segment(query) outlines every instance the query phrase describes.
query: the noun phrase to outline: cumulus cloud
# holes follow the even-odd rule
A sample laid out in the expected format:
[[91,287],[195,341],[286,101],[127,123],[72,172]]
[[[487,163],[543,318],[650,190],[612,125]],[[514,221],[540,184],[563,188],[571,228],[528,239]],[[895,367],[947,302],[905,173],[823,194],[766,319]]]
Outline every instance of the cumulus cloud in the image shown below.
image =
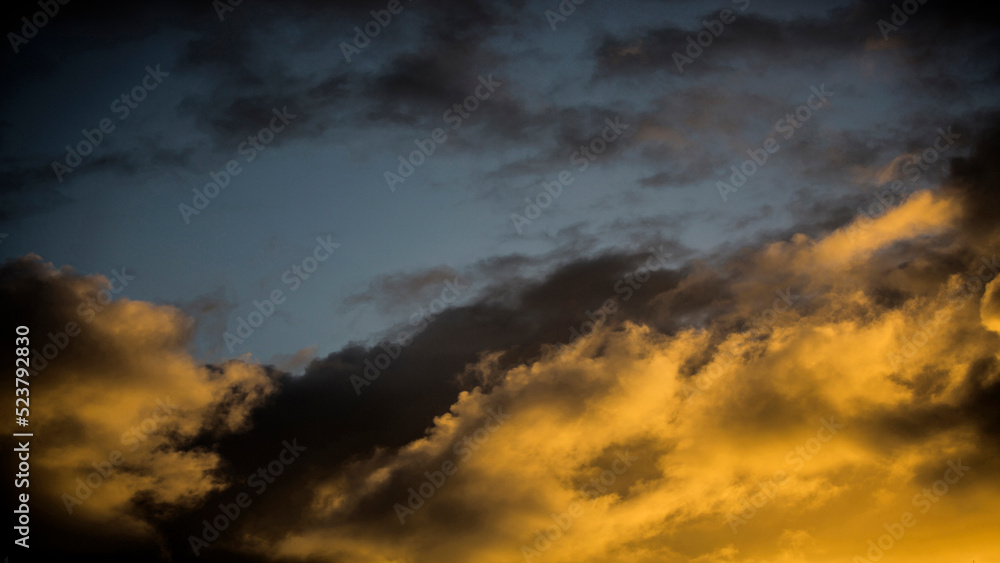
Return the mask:
[[[184,553],[200,521],[233,496],[241,480],[274,454],[262,446],[298,437],[310,452],[296,463],[297,478],[279,480],[211,551],[230,560],[413,561],[732,561],[842,561],[886,551],[903,561],[939,561],[942,554],[978,560],[998,548],[993,528],[1000,427],[1000,310],[995,251],[1000,236],[983,211],[994,144],[987,137],[941,189],[920,191],[876,218],[861,216],[822,236],[799,235],[735,253],[697,258],[676,269],[654,268],[624,301],[615,283],[636,274],[646,255],[618,255],[571,263],[520,291],[490,286],[472,303],[446,310],[403,350],[391,342],[347,349],[310,363],[300,377],[237,360],[217,366],[200,365],[187,351],[194,323],[178,309],[119,298],[85,316],[80,308],[114,287],[110,279],[56,269],[33,255],[5,265],[0,273],[8,316],[31,326],[37,347],[69,341],[32,381],[46,391],[32,415],[39,432],[52,436],[36,459],[38,492],[52,508],[45,517],[62,528],[89,530],[109,523],[133,538],[152,538],[162,552]],[[63,501],[117,449],[125,461],[68,515]],[[359,398],[349,380],[373,357],[395,351],[393,359]],[[582,324],[609,296],[622,306],[589,332]],[[905,533],[888,548],[873,543],[899,523]],[[69,321],[79,324],[79,334],[63,339]],[[163,418],[159,400],[176,406]],[[306,349],[293,360],[296,366],[313,353]]]
[[[946,196],[925,191],[866,227],[863,235],[850,240],[847,227],[819,240],[800,235],[726,265],[741,270],[729,284],[732,317],[761,316],[752,330],[735,330],[728,316],[668,335],[631,322],[604,326],[566,348],[549,347],[539,360],[489,375],[498,385],[466,392],[419,438],[395,450],[382,450],[344,465],[315,484],[305,524],[280,536],[257,530],[268,556],[337,561],[761,561],[844,561],[860,555],[908,511],[917,524],[892,549],[893,557],[909,561],[939,561],[942,553],[973,557],[999,547],[989,525],[997,499],[997,415],[988,402],[1000,392],[1000,336],[996,332],[996,281],[991,281],[982,297],[964,287],[980,268],[936,271],[934,255],[959,231],[960,204]],[[889,287],[906,295],[890,304],[881,296]],[[483,373],[500,370],[490,357],[476,368]],[[489,421],[499,412],[510,416],[499,426]],[[932,487],[947,474],[947,493]],[[455,469],[439,487],[442,467]],[[628,455],[629,466],[614,460]]]
[[[126,299],[108,300],[121,283],[103,276],[82,276],[68,268],[58,269],[34,255],[4,264],[0,271],[0,290],[4,295],[4,317],[29,328],[31,375],[27,379],[31,392],[30,429],[33,433],[31,493],[36,502],[47,507],[51,524],[63,529],[87,529],[121,537],[150,536],[157,513],[198,504],[210,492],[228,486],[222,458],[210,448],[194,445],[199,436],[216,437],[248,429],[250,412],[277,388],[274,380],[263,367],[236,360],[213,366],[200,365],[186,350],[195,325],[177,308]],[[7,435],[17,431],[10,420]]]

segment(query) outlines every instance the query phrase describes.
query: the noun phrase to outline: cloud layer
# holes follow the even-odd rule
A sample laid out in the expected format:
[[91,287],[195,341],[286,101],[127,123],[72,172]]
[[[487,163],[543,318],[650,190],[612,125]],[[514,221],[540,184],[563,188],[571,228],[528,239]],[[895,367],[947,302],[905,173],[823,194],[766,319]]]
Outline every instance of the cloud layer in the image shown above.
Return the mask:
[[[424,561],[842,561],[886,552],[889,560],[940,561],[942,556],[989,561],[999,552],[995,535],[1000,424],[995,407],[1000,389],[1000,316],[996,224],[989,220],[996,137],[983,137],[974,156],[954,162],[954,176],[937,189],[921,191],[872,218],[863,215],[820,238],[800,234],[761,247],[667,268],[652,255],[615,256],[569,266],[512,296],[496,287],[440,315],[406,345],[388,341],[372,348],[350,348],[308,365],[302,377],[239,361],[201,367],[186,351],[193,323],[177,309],[121,299],[85,315],[113,284],[106,277],[85,277],[29,257],[5,264],[0,279],[9,318],[25,318],[41,348],[74,321],[80,329],[35,378],[37,433],[49,437],[35,464],[45,521],[63,530],[101,534],[113,525],[118,541],[148,542],[181,559],[191,556],[191,538],[281,450],[283,441],[297,439],[307,449],[285,477],[279,477],[206,553],[221,560]],[[64,500],[117,449],[125,461],[68,515]],[[901,528],[904,534],[879,548],[880,536]]]

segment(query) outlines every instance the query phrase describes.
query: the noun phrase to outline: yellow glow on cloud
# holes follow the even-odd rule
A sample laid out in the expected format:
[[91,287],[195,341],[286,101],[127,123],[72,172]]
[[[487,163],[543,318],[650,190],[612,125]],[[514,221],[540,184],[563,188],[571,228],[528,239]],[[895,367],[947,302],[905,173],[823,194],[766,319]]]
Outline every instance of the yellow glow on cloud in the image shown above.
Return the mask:
[[[264,551],[282,557],[359,561],[596,562],[615,561],[842,562],[868,557],[869,541],[902,529],[880,560],[922,563],[953,561],[1000,562],[1000,537],[994,535],[1000,491],[990,474],[997,466],[981,449],[979,432],[972,424],[947,425],[948,413],[968,399],[974,366],[1000,349],[996,326],[996,282],[992,282],[981,310],[949,297],[949,283],[891,310],[878,307],[860,284],[887,246],[947,231],[959,215],[957,204],[931,193],[920,193],[852,237],[842,230],[816,242],[802,237],[768,247],[755,258],[756,278],[739,281],[736,307],[743,310],[793,281],[803,295],[791,309],[778,314],[767,335],[732,333],[714,339],[712,329],[689,329],[668,337],[629,323],[616,330],[604,328],[535,362],[492,377],[503,382],[487,392],[464,393],[422,441],[341,470],[330,481],[342,507],[356,506],[382,488],[356,490],[342,484],[379,471],[378,483],[400,493],[385,501],[384,517],[358,526],[347,509],[328,525],[305,526]],[[502,409],[511,416],[400,524],[391,503],[406,505],[408,488],[417,489],[443,461],[456,460],[454,444],[484,425],[491,409]],[[949,476],[950,463],[971,466],[934,501],[916,495]],[[621,474],[613,472],[616,455],[626,452],[636,458]],[[689,376],[684,369],[707,350],[715,352]],[[908,512],[915,524],[894,526]],[[479,370],[496,369],[488,360]]]

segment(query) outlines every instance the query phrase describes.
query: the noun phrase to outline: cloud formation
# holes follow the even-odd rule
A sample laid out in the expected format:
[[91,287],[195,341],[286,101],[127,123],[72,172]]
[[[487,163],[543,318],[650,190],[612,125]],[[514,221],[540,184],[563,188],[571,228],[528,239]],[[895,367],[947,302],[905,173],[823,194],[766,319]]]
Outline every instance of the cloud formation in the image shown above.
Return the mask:
[[[31,330],[32,516],[38,554],[144,561],[461,562],[1000,562],[1000,486],[1000,275],[998,81],[996,15],[968,2],[926,2],[886,39],[877,24],[894,12],[886,2],[753,5],[678,73],[672,61],[715,12],[687,3],[584,4],[575,18],[550,30],[541,4],[447,0],[414,2],[350,63],[340,48],[379,3],[244,1],[220,22],[211,4],[174,6],[162,2],[70,4],[16,57],[2,55],[16,78],[1,85],[10,113],[0,123],[0,219],[45,239],[57,254],[100,264],[114,250],[160,268],[146,295],[177,295],[174,306],[118,296],[119,275],[86,275],[29,253],[0,265],[0,312]],[[316,230],[320,221],[345,235],[343,269],[318,275],[269,328],[294,343],[278,353],[265,352],[265,331],[246,346],[260,356],[205,363],[222,352],[217,338],[258,294],[293,230]],[[64,185],[47,165],[107,108],[102,89],[80,90],[72,115],[51,99],[90,65],[113,69],[111,52],[131,61],[161,56],[170,81]],[[177,234],[176,203],[286,105],[296,121],[198,226]],[[836,93],[730,201],[720,202],[714,185],[823,84]],[[485,75],[502,83],[397,194],[383,189],[384,169],[447,123],[444,112],[472,94]],[[565,169],[575,179],[522,238],[506,219]],[[274,477],[210,545],[193,548],[211,521],[268,474]],[[629,124],[626,135],[588,162],[578,154],[616,117]],[[358,306],[391,326],[331,343],[325,337],[358,327]],[[114,89],[134,79],[107,74],[87,81]],[[279,457],[291,442],[305,447],[291,464]],[[19,445],[8,420],[4,448]],[[66,125],[50,132],[39,115]],[[170,211],[170,225],[150,208]]]
[[[6,264],[0,277],[13,317],[29,318],[38,335],[62,329],[70,319],[82,324],[80,332],[34,381],[47,391],[34,419],[55,440],[39,456],[39,494],[54,506],[114,450],[121,450],[126,461],[72,514],[47,515],[68,529],[114,523],[174,554],[185,554],[201,520],[240,490],[240,481],[274,454],[265,446],[296,438],[311,449],[295,465],[296,479],[277,480],[225,537],[206,551],[221,560],[424,561],[845,561],[883,551],[903,561],[939,561],[943,555],[986,561],[999,548],[994,532],[1000,426],[995,407],[1000,391],[1000,316],[996,224],[987,221],[995,137],[986,137],[940,189],[922,191],[876,218],[860,217],[819,238],[801,234],[737,254],[690,262],[676,270],[654,266],[640,277],[636,255],[568,265],[511,299],[485,291],[476,302],[446,311],[407,347],[350,348],[312,363],[296,378],[241,361],[201,367],[184,351],[192,322],[178,310],[120,298],[86,321],[77,318],[77,305],[104,289],[110,281],[55,269],[34,256]],[[348,379],[376,355],[394,350],[392,364],[357,398]],[[167,398],[177,407],[131,452],[127,436]],[[608,298],[621,304],[595,325],[586,323]],[[485,329],[498,322],[523,326],[500,335]],[[880,536],[901,528],[905,535],[879,548]],[[638,283],[626,301],[615,279]]]
[[[741,275],[730,283],[730,311],[710,323],[666,335],[630,322],[601,328],[565,349],[548,348],[539,360],[500,372],[490,357],[476,367],[498,385],[462,393],[448,413],[438,416],[423,438],[351,463],[315,485],[307,525],[281,538],[265,533],[268,556],[337,561],[741,561],[844,561],[860,555],[907,511],[917,524],[892,550],[893,559],[937,562],[943,554],[985,557],[999,548],[989,523],[995,519],[998,418],[992,405],[1000,388],[999,338],[995,330],[995,280],[988,291],[965,289],[980,271],[990,281],[998,275],[995,255],[983,257],[992,267],[942,272],[932,255],[960,231],[960,207],[948,197],[925,192],[871,224],[863,240],[847,244],[846,228],[818,241],[802,236],[770,246],[741,260]],[[451,460],[458,469],[426,499],[413,495]],[[510,418],[484,441],[468,441],[498,411]],[[617,480],[606,476],[619,451],[637,458]],[[733,331],[728,318],[763,317],[758,329]],[[571,506],[585,507],[567,528],[565,522]],[[947,499],[932,487],[947,474]],[[881,296],[891,290],[905,295],[891,304]],[[670,310],[669,291],[659,301]]]
[[[177,308],[124,299],[109,301],[115,281],[101,276],[82,276],[68,268],[57,269],[33,255],[5,264],[0,271],[0,290],[4,295],[4,319],[16,319],[30,330],[32,375],[28,379],[34,402],[29,412],[33,433],[31,494],[50,526],[117,539],[156,539],[155,522],[165,513],[198,505],[209,493],[228,486],[223,459],[211,448],[196,444],[204,436],[218,437],[248,429],[250,413],[278,388],[267,368],[235,360],[216,366],[201,365],[186,351],[194,323]],[[10,420],[7,435],[17,431]]]

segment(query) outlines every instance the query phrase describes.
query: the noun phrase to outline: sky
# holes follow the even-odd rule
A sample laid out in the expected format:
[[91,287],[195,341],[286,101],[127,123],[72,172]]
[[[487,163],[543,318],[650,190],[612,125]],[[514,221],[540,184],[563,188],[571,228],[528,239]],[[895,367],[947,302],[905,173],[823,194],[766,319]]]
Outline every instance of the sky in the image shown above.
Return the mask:
[[[9,561],[53,555],[113,560],[263,562],[959,562],[1000,563],[1000,417],[1000,273],[996,158],[1000,155],[1000,30],[990,9],[967,1],[497,1],[480,0],[107,2],[13,2],[5,15],[0,92],[0,306],[9,326],[24,327],[30,371],[3,400],[34,394],[29,423],[7,422],[8,498],[30,507],[30,549],[14,542]],[[17,474],[18,432],[31,432],[30,489]]]

